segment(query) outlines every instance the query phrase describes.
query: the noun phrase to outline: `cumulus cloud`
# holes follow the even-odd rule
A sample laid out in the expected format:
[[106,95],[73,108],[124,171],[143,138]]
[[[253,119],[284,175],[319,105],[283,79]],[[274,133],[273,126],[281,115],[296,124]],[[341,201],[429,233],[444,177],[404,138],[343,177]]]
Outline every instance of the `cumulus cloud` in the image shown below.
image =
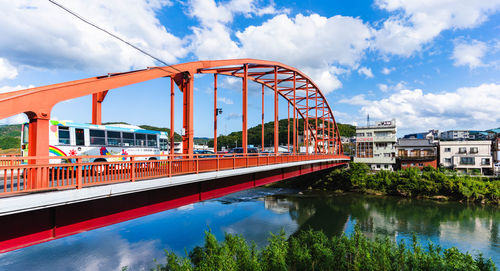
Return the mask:
[[229,98],[223,97],[222,97],[218,97],[217,100],[218,101],[228,105],[231,105],[235,103]]
[[373,78],[374,76],[371,69],[372,68],[362,67],[358,69],[358,73],[367,77],[368,78]]
[[[338,76],[347,70],[341,68],[357,69],[360,61],[369,45],[369,41],[372,35],[370,26],[364,24],[361,19],[342,16],[336,16],[329,18],[314,14],[306,16],[299,14],[294,17],[289,17],[286,10],[277,11],[272,2],[265,7],[258,6],[258,1],[246,0],[233,0],[228,2],[216,3],[212,0],[191,0],[189,4],[189,15],[196,18],[200,21],[200,26],[192,27],[193,31],[191,38],[191,50],[198,59],[245,58],[254,58],[280,61],[289,65],[297,67],[307,73],[320,87],[326,93],[342,86]],[[276,15],[260,25],[252,25],[233,33],[229,26],[237,13],[248,17],[264,15],[263,13]],[[236,6],[235,2],[243,2]]]
[[[500,126],[500,84],[483,84],[475,87],[468,87],[460,88],[455,91],[438,93],[437,94],[426,92],[420,89],[411,90],[407,89],[402,90],[383,99],[379,100],[370,101],[366,104],[361,104],[367,102],[363,99],[357,98],[363,103],[357,103],[363,105],[360,111],[362,115],[368,114],[375,119],[386,119],[397,118],[399,127],[403,128],[420,129],[425,129],[429,127],[439,127],[443,129],[458,128],[483,129]],[[358,101],[353,98],[353,102]]]
[[361,95],[356,95],[350,98],[342,99],[338,102],[341,103],[342,103],[354,105],[369,105],[371,102],[365,99],[365,95],[363,94],[359,94]]
[[[0,81],[6,79],[13,79],[17,77],[18,73],[17,68],[10,64],[8,60],[4,58],[0,58]],[[1,93],[1,89],[0,91]]]
[[[4,119],[0,119],[0,125],[13,124],[19,124],[27,122],[28,120],[27,116],[24,114],[19,114]],[[18,86],[4,86],[0,87],[0,93],[4,93],[19,90],[30,88],[34,88],[34,85],[25,86],[21,85],[16,85]]]
[[[22,0],[18,1],[4,1],[0,10],[0,25],[2,25],[2,35],[0,35],[0,55],[9,56],[9,61],[14,64],[53,69],[57,68],[87,70],[101,73],[119,71],[125,71],[131,68],[142,68],[156,64],[152,59],[98,30],[82,22],[48,1]],[[157,12],[164,7],[170,5],[170,1],[162,0],[145,1],[125,0],[120,1],[116,0],[108,1],[91,0],[87,1],[64,1],[64,5],[93,22],[169,63],[173,63],[188,53],[183,40],[169,33],[156,16]]]
[[395,70],[395,67],[390,68],[384,67],[381,72],[385,75],[389,75],[391,72]]
[[455,45],[452,56],[451,57],[454,61],[454,66],[469,66],[470,70],[484,65],[483,60],[482,60],[485,55],[488,48],[484,42],[474,40],[469,43],[461,42]]
[[396,84],[392,85],[385,84],[379,83],[381,84],[377,84],[377,87],[383,92],[394,91],[394,90],[398,91],[407,88],[407,82],[403,81],[401,81]]
[[382,28],[376,31],[374,46],[379,50],[385,54],[391,54],[403,56],[410,56],[415,52],[421,50],[423,45],[428,43],[438,36],[442,31],[450,29],[464,29],[474,27],[486,21],[489,15],[500,9],[500,0],[479,0],[475,1],[461,0],[421,1],[385,0],[378,0],[374,3],[380,8],[395,14],[383,22]]

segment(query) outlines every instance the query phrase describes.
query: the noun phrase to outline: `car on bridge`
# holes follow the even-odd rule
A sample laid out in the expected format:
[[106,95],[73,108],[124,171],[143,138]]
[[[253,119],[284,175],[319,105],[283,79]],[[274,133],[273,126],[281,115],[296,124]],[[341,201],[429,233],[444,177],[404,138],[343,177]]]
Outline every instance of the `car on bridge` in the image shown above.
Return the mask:
[[[217,157],[213,151],[207,150],[194,150],[193,153],[198,155],[199,158],[213,158]],[[201,154],[203,155],[200,155]]]

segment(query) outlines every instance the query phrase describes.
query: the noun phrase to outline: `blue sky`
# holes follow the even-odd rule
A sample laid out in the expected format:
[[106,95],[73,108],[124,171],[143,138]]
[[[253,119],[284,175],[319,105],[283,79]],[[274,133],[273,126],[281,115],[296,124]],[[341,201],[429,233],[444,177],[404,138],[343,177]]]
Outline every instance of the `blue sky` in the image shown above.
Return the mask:
[[[237,58],[253,58],[279,61],[298,68],[310,76],[325,94],[338,122],[364,125],[368,113],[373,121],[397,118],[399,134],[436,129],[486,129],[500,126],[500,0],[471,1],[467,0],[414,1],[394,0],[359,1],[338,1],[196,0],[182,1],[168,0],[78,1],[58,0],[64,5],[93,22],[172,64],[198,60]],[[161,64],[76,19],[47,1],[6,1],[0,0],[0,92],[39,86],[152,66]],[[159,79],[110,91],[103,105],[103,121],[125,121],[135,124],[149,124],[169,128],[169,79]],[[224,134],[241,129],[241,81],[222,77],[219,81],[219,105],[224,111],[219,120],[219,132]],[[213,76],[203,75],[195,78],[195,136],[212,136]],[[52,112],[52,118],[89,123],[91,114],[90,96],[56,104]],[[250,83],[249,127],[260,123],[260,99],[258,86]],[[181,129],[181,92],[176,92],[176,131]],[[0,121],[4,124],[22,122],[25,116],[16,116]],[[272,112],[272,97],[270,91],[266,97],[265,112]],[[286,118],[286,103],[280,102],[280,118]],[[266,113],[266,122],[274,117]]]

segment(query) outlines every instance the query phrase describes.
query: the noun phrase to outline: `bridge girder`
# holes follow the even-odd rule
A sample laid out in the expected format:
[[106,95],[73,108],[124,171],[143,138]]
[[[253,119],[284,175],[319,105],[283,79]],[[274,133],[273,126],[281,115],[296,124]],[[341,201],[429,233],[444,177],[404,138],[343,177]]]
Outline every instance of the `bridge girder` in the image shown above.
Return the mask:
[[[250,80],[263,85],[285,99],[293,109],[293,115],[308,120],[306,125],[308,132],[304,132],[305,141],[309,142],[311,137],[315,144],[315,152],[327,152],[342,153],[342,147],[338,130],[333,113],[325,97],[316,84],[306,75],[297,69],[278,62],[252,59],[232,59],[226,60],[200,61],[185,63],[162,67],[151,67],[146,69],[120,73],[111,73],[107,75],[39,87],[0,94],[0,119],[12,116],[24,112],[30,120],[30,136],[34,143],[30,145],[29,156],[48,156],[48,122],[53,106],[60,102],[88,95],[93,95],[93,110],[92,123],[100,123],[101,115],[101,105],[108,91],[129,85],[164,77],[170,77],[183,93],[183,124],[185,131],[183,138],[184,154],[192,154],[194,130],[193,123],[193,87],[195,74],[211,73],[242,78],[245,81]],[[293,151],[298,148],[296,125],[294,116]],[[246,105],[243,105],[243,119],[246,120]],[[275,98],[275,121],[277,117],[277,98]],[[277,135],[275,133],[275,152],[277,149]],[[315,111],[314,116],[309,115],[311,110]],[[242,142],[245,150],[247,142]],[[318,140],[323,142],[320,147]],[[242,88],[247,87],[245,82]],[[311,118],[316,120],[310,123]],[[242,127],[246,128],[245,122]]]

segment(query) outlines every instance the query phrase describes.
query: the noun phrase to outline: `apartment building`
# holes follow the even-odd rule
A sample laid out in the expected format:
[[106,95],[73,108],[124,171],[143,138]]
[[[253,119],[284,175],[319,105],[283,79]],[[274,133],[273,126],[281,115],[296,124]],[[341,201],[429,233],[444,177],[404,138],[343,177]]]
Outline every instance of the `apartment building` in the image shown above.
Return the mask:
[[443,167],[455,169],[460,171],[467,172],[477,169],[482,173],[490,174],[493,168],[491,150],[491,141],[441,141],[439,147],[439,164]]
[[412,167],[416,167],[422,169],[426,166],[437,167],[437,145],[434,143],[432,138],[428,139],[407,139],[403,138],[398,140],[396,147],[397,151],[397,167],[403,169]]
[[492,152],[493,156],[494,168],[495,174],[500,175],[500,136],[497,136],[492,142]]
[[447,131],[441,132],[440,136],[440,140],[468,140],[469,138],[469,131],[467,130],[451,130]]
[[354,158],[354,162],[365,163],[369,165],[372,170],[394,170],[396,163],[396,144],[397,140],[396,135],[396,120],[394,119],[389,121],[381,121],[372,126],[360,126],[356,127],[356,154]]

